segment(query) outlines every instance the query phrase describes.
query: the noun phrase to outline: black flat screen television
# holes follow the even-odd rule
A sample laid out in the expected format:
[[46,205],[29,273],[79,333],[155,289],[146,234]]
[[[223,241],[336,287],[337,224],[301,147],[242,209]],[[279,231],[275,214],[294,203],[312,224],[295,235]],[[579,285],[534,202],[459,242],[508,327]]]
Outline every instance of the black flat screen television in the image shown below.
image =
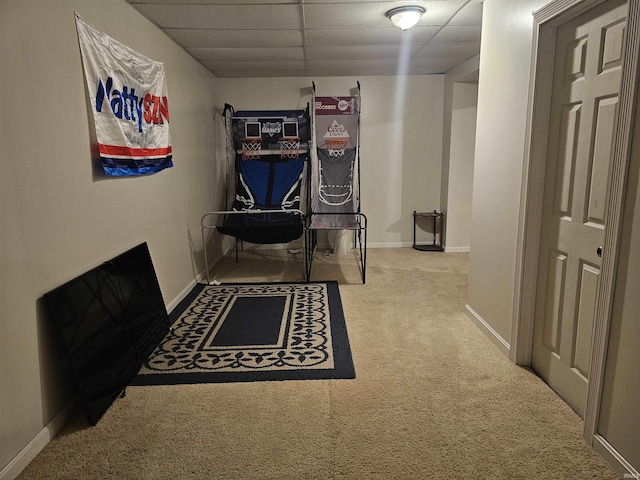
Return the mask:
[[147,245],[144,243],[98,266],[44,295],[46,306],[60,339],[89,423],[94,426],[137,373],[143,363],[170,329],[170,323]]

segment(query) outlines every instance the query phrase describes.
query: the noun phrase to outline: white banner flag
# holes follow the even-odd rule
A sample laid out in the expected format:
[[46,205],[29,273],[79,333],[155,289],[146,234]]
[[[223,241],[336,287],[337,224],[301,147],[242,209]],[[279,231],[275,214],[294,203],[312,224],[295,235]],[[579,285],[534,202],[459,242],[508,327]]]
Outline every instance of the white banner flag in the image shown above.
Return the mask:
[[125,45],[95,29],[76,14],[76,23],[85,75],[93,114],[98,145],[103,168],[106,174],[111,176],[138,175],[153,173],[172,166],[172,150],[169,129],[169,108],[164,65],[141,55]]

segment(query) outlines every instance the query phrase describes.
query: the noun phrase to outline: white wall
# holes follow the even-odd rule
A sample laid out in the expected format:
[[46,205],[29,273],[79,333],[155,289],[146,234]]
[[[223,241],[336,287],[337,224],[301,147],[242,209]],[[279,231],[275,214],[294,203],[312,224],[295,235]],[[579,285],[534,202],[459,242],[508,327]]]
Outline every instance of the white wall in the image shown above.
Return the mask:
[[[83,0],[19,1],[0,1],[0,112],[0,434],[0,471],[10,469],[19,452],[30,442],[40,437],[46,426],[70,400],[72,390],[66,378],[64,364],[42,305],[41,295],[77,275],[139,243],[148,242],[166,303],[175,300],[203,267],[199,227],[199,215],[214,207],[220,191],[219,173],[215,164],[214,77],[124,1]],[[95,165],[88,107],[74,19],[74,10],[99,29],[153,59],[165,62],[175,167],[147,177],[106,179]]]
[[[457,225],[462,221],[461,217],[465,217],[468,224],[467,228],[470,229],[471,204],[470,197],[454,206],[454,211],[450,211],[449,201],[454,199],[449,190],[450,186],[455,189],[466,188],[458,185],[459,180],[468,186],[469,195],[472,190],[472,186],[473,168],[473,163],[469,164],[466,172],[458,170],[455,178],[450,178],[450,163],[452,140],[452,123],[454,104],[454,86],[462,81],[476,84],[475,100],[477,108],[477,81],[479,74],[480,57],[478,54],[445,74],[444,99],[443,148],[441,174],[441,190],[440,209],[445,215],[445,226],[443,234],[443,242],[445,246],[445,251],[470,251],[469,239],[465,242],[456,240],[456,228],[454,224],[454,237],[452,244],[465,243],[464,248],[459,249],[450,247],[448,238],[449,222],[449,217],[453,215],[453,222]],[[475,131],[469,133],[468,143],[475,146]],[[470,154],[471,162],[474,155],[474,150]]]
[[[441,172],[443,119],[443,75],[399,77],[385,76],[355,77],[326,77],[315,79],[317,96],[346,95],[355,93],[356,82],[360,80],[362,95],[361,133],[361,183],[362,211],[369,217],[368,242],[369,247],[410,246],[413,239],[413,211],[439,209]],[[311,100],[311,78],[266,78],[262,79],[218,79],[218,102],[232,104],[236,110],[255,109],[305,108]]]
[[470,238],[475,144],[478,86],[474,84],[454,83],[453,88],[453,103],[451,119],[451,138],[450,142],[448,188],[446,220],[446,252],[458,252],[469,251],[471,242]]
[[640,396],[640,350],[637,345],[640,338],[640,323],[639,319],[640,305],[640,257],[637,252],[640,241],[640,129],[640,108],[637,107],[632,158],[628,177],[627,196],[625,201],[616,281],[610,333],[604,379],[601,408],[597,432],[605,438],[636,470],[640,471]]
[[491,331],[491,336],[504,351],[508,351],[512,333],[515,271],[518,222],[524,152],[533,29],[532,12],[545,4],[548,0],[486,0],[483,7],[483,18],[474,176],[473,183],[470,266],[467,307],[475,320]]
[[[505,353],[509,352],[515,321],[513,307],[518,221],[525,139],[533,31],[532,12],[545,4],[548,0],[486,0],[484,4],[473,193],[470,268],[467,306],[472,318]],[[640,261],[636,251],[640,241],[640,197],[639,193],[640,112],[637,108],[636,126],[621,240],[621,250],[615,287],[611,328],[598,428],[598,433],[636,470],[640,470],[640,418],[637,413],[640,409],[640,357],[637,346],[640,330],[638,319],[640,303],[637,293],[640,288]]]

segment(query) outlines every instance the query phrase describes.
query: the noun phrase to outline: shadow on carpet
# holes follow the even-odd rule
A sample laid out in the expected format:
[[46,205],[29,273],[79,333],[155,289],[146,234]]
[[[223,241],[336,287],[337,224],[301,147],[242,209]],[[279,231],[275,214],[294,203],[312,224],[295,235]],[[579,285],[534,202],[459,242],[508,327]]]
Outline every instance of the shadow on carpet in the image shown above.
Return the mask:
[[197,285],[170,315],[173,328],[157,347],[132,381],[130,385],[164,385],[282,380],[331,379],[353,379],[355,374],[337,281],[317,283],[288,283]]

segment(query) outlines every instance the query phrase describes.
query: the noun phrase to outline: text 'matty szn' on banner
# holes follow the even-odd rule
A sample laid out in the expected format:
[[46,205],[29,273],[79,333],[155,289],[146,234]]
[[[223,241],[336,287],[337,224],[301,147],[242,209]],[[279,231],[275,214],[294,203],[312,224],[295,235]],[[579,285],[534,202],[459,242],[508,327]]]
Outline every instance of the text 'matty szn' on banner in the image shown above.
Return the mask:
[[105,174],[112,176],[124,176],[150,174],[173,166],[171,141],[169,130],[169,110],[164,65],[146,57],[99,31],[76,14],[76,26],[95,126],[100,157]]

